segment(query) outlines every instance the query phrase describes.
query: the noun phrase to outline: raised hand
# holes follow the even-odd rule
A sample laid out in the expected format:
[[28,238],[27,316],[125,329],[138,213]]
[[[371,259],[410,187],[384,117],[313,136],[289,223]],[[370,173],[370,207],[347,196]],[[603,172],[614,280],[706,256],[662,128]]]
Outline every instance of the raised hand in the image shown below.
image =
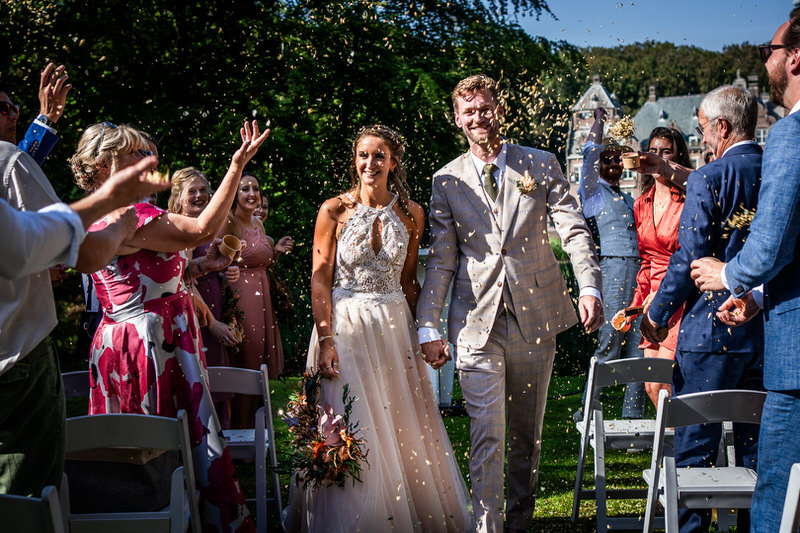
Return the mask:
[[100,190],[108,193],[118,205],[123,205],[137,201],[144,197],[149,196],[157,192],[169,189],[172,184],[168,181],[157,183],[146,180],[148,171],[155,169],[158,163],[158,157],[150,156],[133,165],[111,175]]
[[52,62],[47,64],[40,77],[40,84],[38,93],[40,104],[40,113],[46,116],[53,122],[57,122],[62,115],[67,95],[73,85],[67,83],[68,77],[63,64],[56,68]]
[[245,121],[243,125],[240,129],[240,133],[242,140],[242,144],[239,149],[235,152],[232,158],[232,162],[237,165],[244,167],[252,158],[257,152],[261,145],[270,133],[269,128],[260,133],[257,121],[253,119],[252,124]]

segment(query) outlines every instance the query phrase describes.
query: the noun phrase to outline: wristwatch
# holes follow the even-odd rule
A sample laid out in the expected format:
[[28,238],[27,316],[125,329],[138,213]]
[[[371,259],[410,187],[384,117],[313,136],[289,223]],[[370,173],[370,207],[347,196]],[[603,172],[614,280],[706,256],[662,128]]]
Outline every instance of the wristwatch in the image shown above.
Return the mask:
[[43,114],[39,114],[36,118],[35,120],[49,127],[54,128],[55,128],[56,124],[56,123],[50,120],[47,116]]

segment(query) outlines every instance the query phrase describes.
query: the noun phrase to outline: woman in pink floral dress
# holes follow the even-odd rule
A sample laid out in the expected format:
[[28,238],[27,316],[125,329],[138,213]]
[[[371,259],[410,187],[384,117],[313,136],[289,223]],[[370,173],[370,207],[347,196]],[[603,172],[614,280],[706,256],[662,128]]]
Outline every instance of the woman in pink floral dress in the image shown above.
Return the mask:
[[[237,188],[242,169],[258,150],[269,130],[260,135],[257,124],[253,122],[252,128],[247,122],[241,130],[243,143],[233,156],[229,170],[207,208],[196,218],[174,214],[147,203],[134,204],[138,220],[136,234],[121,245],[118,254],[109,265],[92,275],[98,299],[104,309],[104,317],[93,339],[90,361],[90,414],[111,413],[140,413],[174,417],[181,408],[187,412],[201,506],[203,531],[253,531],[253,525],[228,452],[220,435],[220,428],[208,389],[200,334],[189,295],[183,281],[185,269],[218,269],[226,260],[220,256],[216,247],[204,258],[189,261],[184,251],[211,240],[222,225]],[[79,184],[87,189],[100,188],[111,172],[125,168],[148,154],[146,142],[134,128],[103,123],[87,128],[72,159],[73,171]],[[107,217],[93,224],[89,231],[105,227]]]

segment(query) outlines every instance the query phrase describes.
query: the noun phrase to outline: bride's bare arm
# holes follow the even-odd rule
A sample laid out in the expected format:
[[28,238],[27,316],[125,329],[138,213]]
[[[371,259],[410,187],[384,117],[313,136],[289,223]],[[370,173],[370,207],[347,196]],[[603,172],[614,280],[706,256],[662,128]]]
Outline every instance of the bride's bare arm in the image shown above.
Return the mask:
[[331,297],[336,251],[336,235],[339,218],[343,210],[342,205],[339,199],[335,198],[326,201],[320,208],[316,222],[314,235],[311,284],[312,310],[318,336],[320,340],[319,370],[324,377],[333,378],[338,372],[338,358],[333,341],[333,333],[331,325],[331,316],[332,308]]
[[409,200],[408,210],[411,216],[411,226],[406,224],[410,236],[409,240],[408,251],[401,275],[401,286],[413,316],[415,319],[417,303],[421,289],[417,276],[419,244],[424,227],[424,213],[420,205]]

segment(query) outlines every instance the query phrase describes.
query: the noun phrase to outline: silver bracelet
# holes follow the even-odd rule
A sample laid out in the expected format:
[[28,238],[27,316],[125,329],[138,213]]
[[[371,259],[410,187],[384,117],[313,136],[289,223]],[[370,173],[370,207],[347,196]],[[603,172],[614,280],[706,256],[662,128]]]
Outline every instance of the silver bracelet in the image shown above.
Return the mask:
[[318,339],[318,344],[320,344],[321,345],[323,341],[330,339],[334,338],[333,337],[332,335],[327,335],[329,336],[323,336]]

